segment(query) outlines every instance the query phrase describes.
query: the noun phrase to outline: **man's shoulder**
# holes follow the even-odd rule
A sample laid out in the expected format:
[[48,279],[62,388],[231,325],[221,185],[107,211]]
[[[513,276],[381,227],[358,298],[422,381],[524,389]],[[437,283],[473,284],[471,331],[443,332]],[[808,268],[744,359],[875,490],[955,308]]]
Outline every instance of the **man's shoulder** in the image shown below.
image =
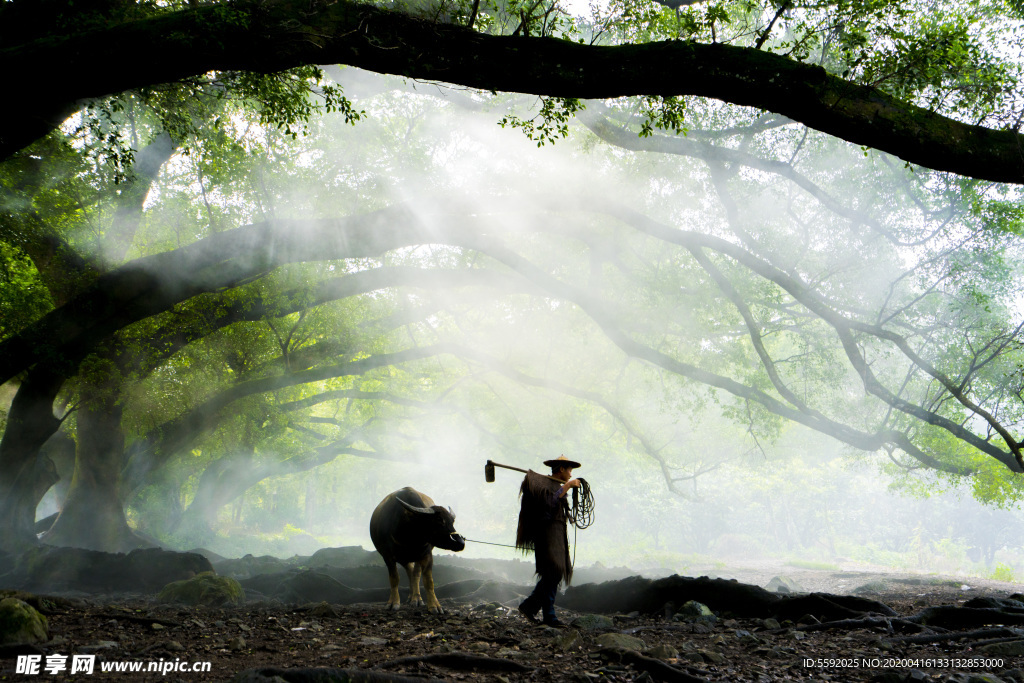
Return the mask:
[[524,478],[522,489],[524,493],[528,493],[532,495],[537,495],[557,492],[560,486],[559,483],[548,477],[533,471],[529,470]]

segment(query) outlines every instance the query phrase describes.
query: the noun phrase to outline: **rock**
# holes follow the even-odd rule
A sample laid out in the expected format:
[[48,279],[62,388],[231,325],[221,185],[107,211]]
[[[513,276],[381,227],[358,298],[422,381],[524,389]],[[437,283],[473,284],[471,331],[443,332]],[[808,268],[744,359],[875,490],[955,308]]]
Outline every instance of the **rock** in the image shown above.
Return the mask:
[[342,546],[344,547],[322,548],[318,550],[309,558],[307,566],[311,567],[330,566],[343,568],[354,567],[370,564],[376,564],[379,560],[378,554],[374,551],[368,551],[359,546]]
[[699,654],[708,662],[714,664],[723,664],[727,659],[721,654],[717,652],[706,650],[698,650]]
[[980,646],[976,649],[987,654],[1007,656],[1024,656],[1024,640],[1017,640],[998,643],[992,643]]
[[888,584],[882,581],[873,581],[853,589],[852,593],[859,595],[864,594],[874,594],[883,593],[888,590]]
[[596,644],[602,647],[611,648],[621,648],[638,652],[646,648],[644,641],[638,638],[624,634],[614,633],[606,633],[598,636],[595,640]]
[[693,600],[685,602],[672,618],[673,621],[695,622],[710,624],[717,622],[717,616],[704,604]]
[[228,649],[235,651],[240,651],[246,649],[246,643],[245,639],[241,636],[237,636],[230,639],[227,644]]
[[586,614],[574,619],[570,622],[573,627],[586,631],[613,628],[615,624],[613,619],[605,615],[593,614]]
[[944,679],[944,683],[1005,683],[1003,679],[993,674],[980,672],[958,673],[951,674],[948,678]]
[[226,561],[228,559],[205,548],[199,547],[195,548],[192,548],[185,552],[201,555],[205,557],[213,564]]
[[777,594],[769,592],[758,586],[743,584],[731,580],[703,577],[693,578],[675,575],[655,580],[634,577],[597,584],[571,585],[559,599],[559,604],[565,608],[583,612],[610,613],[625,613],[636,611],[646,614],[657,614],[666,602],[673,602],[678,605],[691,600],[699,600],[717,612],[728,612],[737,617],[759,617],[772,616],[773,608],[782,598]]
[[199,573],[213,570],[211,563],[202,555],[191,553],[181,553],[154,548],[134,550],[127,554],[102,552],[78,548],[39,546],[17,556],[14,569],[4,578],[10,586],[28,590],[103,592],[143,591],[152,592],[172,581],[187,579]]
[[269,555],[256,557],[248,554],[240,558],[227,560],[215,563],[213,567],[219,575],[230,576],[237,579],[243,579],[265,574],[273,574],[288,571],[291,566],[285,561]]
[[339,616],[338,612],[327,602],[323,601],[311,607],[308,612],[309,615],[320,618],[338,618]]
[[9,597],[0,601],[0,645],[17,645],[41,643],[49,640],[47,619],[29,604],[16,598]]
[[371,637],[363,637],[360,641],[361,646],[362,645],[379,646],[388,644],[388,640],[383,638]]
[[555,648],[564,652],[573,648],[580,643],[580,632],[574,629],[569,629],[555,639]]
[[694,600],[690,600],[683,604],[681,608],[677,612],[677,614],[690,617],[714,616],[713,612],[704,604]]
[[186,580],[173,582],[164,587],[157,596],[157,602],[164,603],[179,603],[197,606],[217,607],[227,605],[237,605],[244,602],[244,592],[238,581],[232,578],[219,576],[211,572],[207,572]]
[[95,643],[77,648],[77,653],[82,654],[94,654],[101,651],[106,650],[118,649],[120,646],[118,642],[107,640],[101,640]]
[[[213,566],[207,558],[197,553],[184,553],[164,550],[160,548],[145,548],[131,551],[124,557],[125,572],[139,589],[148,592],[155,592],[172,582],[188,579],[205,572],[213,572]],[[116,590],[126,590],[122,586]]]
[[781,576],[776,576],[771,579],[765,587],[767,591],[786,594],[809,592],[797,582],[789,577]]
[[646,655],[655,658],[665,660],[674,659],[679,657],[678,650],[673,646],[665,644],[661,644],[643,652]]
[[1015,610],[1024,610],[1024,603],[1017,599],[986,596],[979,596],[969,600],[962,606],[972,608],[984,608],[1003,609],[1007,608]]
[[61,603],[64,603],[66,607],[71,601],[58,598],[39,596],[35,594],[23,591],[17,590],[0,589],[0,600],[7,598],[15,598],[28,604],[44,615],[57,610]]

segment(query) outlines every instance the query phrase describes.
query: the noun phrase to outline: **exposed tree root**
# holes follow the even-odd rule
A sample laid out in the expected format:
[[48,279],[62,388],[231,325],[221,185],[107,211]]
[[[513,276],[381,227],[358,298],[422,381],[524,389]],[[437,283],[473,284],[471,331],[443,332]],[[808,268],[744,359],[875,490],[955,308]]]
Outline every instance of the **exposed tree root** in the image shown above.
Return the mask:
[[[805,624],[797,626],[795,630],[803,631],[848,630],[882,628],[891,633],[895,631],[896,626],[918,633],[925,631],[934,632],[919,623],[900,618],[874,616],[857,619],[846,619],[813,624]],[[774,631],[783,631],[788,629],[777,629]]]
[[638,669],[647,672],[653,679],[670,683],[706,683],[706,679],[693,674],[689,671],[694,671],[706,676],[711,673],[693,669],[685,671],[660,660],[642,655],[637,652],[623,648],[605,648],[600,651],[624,664],[631,664]]
[[906,618],[910,621],[929,626],[939,626],[951,629],[958,629],[969,628],[993,624],[1024,625],[1024,612],[1014,611],[1009,611],[1005,609],[965,607],[943,605],[927,608],[915,615]]
[[414,677],[355,669],[323,668],[275,668],[270,667],[242,671],[232,679],[232,683],[295,683],[426,683],[423,677]]
[[450,653],[433,653],[421,656],[405,657],[387,661],[375,666],[374,669],[381,669],[415,665],[421,663],[448,668],[463,670],[479,670],[521,672],[533,671],[532,668],[511,660],[475,655],[459,652]]
[[974,639],[979,638],[995,640],[978,641],[975,645],[1011,640],[1016,640],[1024,637],[1024,630],[1008,628],[983,629],[970,631],[953,631],[941,633],[931,633],[909,636],[905,636],[886,639],[887,644],[926,644],[965,639]]

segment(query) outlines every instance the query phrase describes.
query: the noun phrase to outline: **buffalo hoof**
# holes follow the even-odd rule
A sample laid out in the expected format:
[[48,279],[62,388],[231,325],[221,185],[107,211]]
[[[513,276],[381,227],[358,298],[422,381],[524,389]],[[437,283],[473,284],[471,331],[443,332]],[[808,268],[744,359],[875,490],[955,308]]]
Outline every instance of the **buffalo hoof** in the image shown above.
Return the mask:
[[434,614],[444,614],[444,612],[443,608],[439,605],[428,608],[428,611]]
[[409,605],[412,607],[423,607],[425,603],[421,598],[417,598],[409,600]]
[[396,603],[388,603],[386,607],[386,609],[392,610],[393,611],[397,611],[400,607],[400,603],[394,602]]

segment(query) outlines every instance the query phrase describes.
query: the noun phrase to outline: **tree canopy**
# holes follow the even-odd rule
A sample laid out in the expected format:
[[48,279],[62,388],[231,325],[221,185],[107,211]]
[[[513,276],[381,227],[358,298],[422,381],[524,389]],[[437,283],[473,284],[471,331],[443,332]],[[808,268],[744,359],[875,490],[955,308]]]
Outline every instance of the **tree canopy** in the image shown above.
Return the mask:
[[[688,9],[674,40],[660,40],[649,5],[624,1],[617,22],[598,23],[586,33],[571,23],[549,20],[557,5],[497,3],[490,23],[477,15],[481,2],[386,8],[351,2],[297,4],[288,0],[221,3],[72,3],[65,0],[8,0],[1,5],[6,33],[0,63],[11,76],[11,97],[28,106],[6,109],[0,122],[0,154],[5,158],[56,127],[86,101],[132,90],[151,91],[172,83],[188,83],[209,74],[274,73],[309,65],[340,63],[380,72],[489,90],[538,94],[557,98],[708,97],[780,114],[850,142],[889,152],[912,164],[1000,182],[1020,183],[1023,178],[1016,66],[998,57],[1000,51],[1017,49],[1014,11],[997,3],[961,8],[941,21],[896,1],[820,5],[816,3],[715,3]],[[59,88],[48,80],[55,70],[86,57],[95,64],[118,64],[118,69],[83,69]],[[213,77],[265,97],[272,92],[223,75]],[[519,26],[510,34],[502,30],[502,15],[517,17]],[[123,60],[124,53],[160,55],[158,60]],[[61,21],[39,22],[40,13],[57,14]]]
[[[5,109],[0,217],[0,324],[0,379],[12,394],[0,446],[0,530],[10,550],[35,541],[38,502],[58,490],[60,515],[40,527],[47,542],[120,550],[144,543],[133,532],[208,535],[218,515],[268,479],[325,468],[340,458],[411,462],[438,457],[531,457],[562,442],[610,461],[641,460],[674,495],[739,452],[764,451],[798,425],[860,453],[880,454],[905,481],[967,481],[980,501],[1017,501],[1022,489],[1020,290],[1020,160],[1012,8],[966,4],[942,21],[903,3],[814,4],[699,3],[677,12],[642,0],[610,4],[584,21],[551,4],[474,3],[387,7],[347,3],[82,3],[8,1],[0,4],[4,60],[19,60],[15,87],[26,107]],[[88,44],[91,59],[125,67],[89,70],[65,89],[49,81],[53,61],[81,54]],[[699,453],[688,432],[705,419],[716,425],[714,453]],[[336,68],[327,61],[468,87],[470,91]],[[143,45],[161,60],[125,60]],[[509,91],[544,95],[529,103]]]

